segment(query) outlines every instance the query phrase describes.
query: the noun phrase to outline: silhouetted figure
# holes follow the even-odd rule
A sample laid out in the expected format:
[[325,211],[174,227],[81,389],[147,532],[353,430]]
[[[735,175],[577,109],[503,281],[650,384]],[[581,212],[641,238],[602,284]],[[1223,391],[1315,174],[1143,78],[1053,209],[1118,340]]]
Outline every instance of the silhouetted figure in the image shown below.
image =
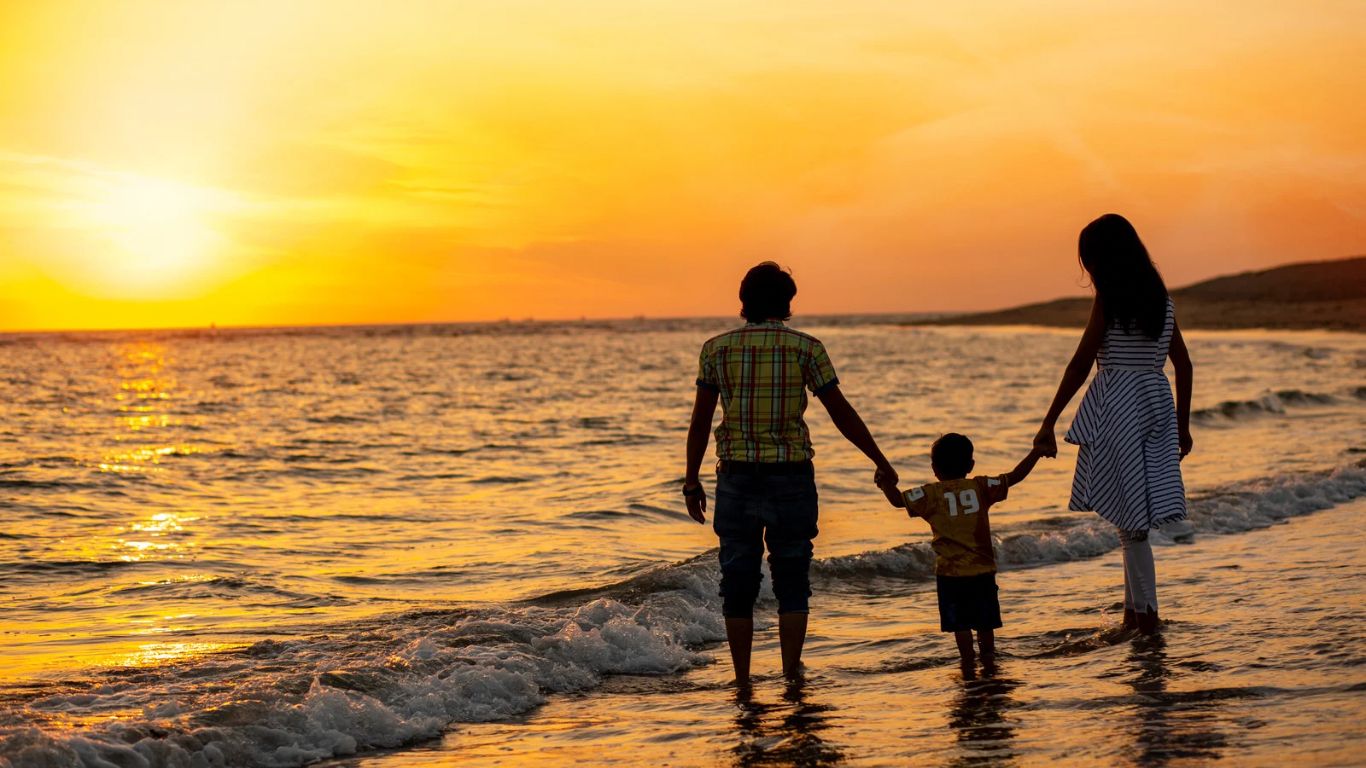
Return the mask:
[[931,448],[931,465],[938,482],[900,492],[895,482],[878,482],[891,505],[906,509],[909,516],[926,519],[933,532],[932,546],[936,554],[935,572],[941,631],[954,633],[962,664],[969,670],[974,662],[973,631],[977,632],[982,662],[989,670],[995,662],[994,629],[1002,627],[996,580],[996,566],[989,522],[989,508],[1006,499],[1010,488],[1024,481],[1037,462],[1040,454],[1032,450],[1009,474],[966,478],[975,466],[972,442],[964,435],[949,432],[935,441]]
[[[1155,571],[1148,530],[1187,517],[1180,461],[1193,447],[1189,426],[1192,364],[1163,281],[1132,225],[1120,215],[1107,214],[1086,225],[1079,239],[1079,260],[1092,280],[1096,292],[1091,317],[1035,439],[1036,448],[1046,456],[1057,456],[1055,426],[1058,416],[1086,380],[1094,363],[1099,368],[1064,439],[1079,446],[1069,510],[1094,510],[1120,530],[1125,574],[1124,623],[1151,635],[1159,626]],[[1176,372],[1176,404],[1163,367],[1170,356]]]
[[718,399],[725,414],[716,430],[717,480],[713,527],[720,540],[721,593],[728,641],[737,683],[748,684],[753,630],[753,607],[760,589],[762,557],[766,547],[778,609],[783,672],[790,677],[798,674],[807,627],[810,566],[817,529],[818,509],[812,458],[814,454],[804,417],[808,390],[822,402],[840,432],[869,458],[884,476],[897,477],[859,416],[840,391],[835,371],[820,340],[786,327],[797,286],[789,273],[770,261],[750,269],[740,284],[741,315],[747,324],[706,341],[701,351],[695,401],[687,441],[684,495],[691,518],[705,524],[706,495],[698,477]]

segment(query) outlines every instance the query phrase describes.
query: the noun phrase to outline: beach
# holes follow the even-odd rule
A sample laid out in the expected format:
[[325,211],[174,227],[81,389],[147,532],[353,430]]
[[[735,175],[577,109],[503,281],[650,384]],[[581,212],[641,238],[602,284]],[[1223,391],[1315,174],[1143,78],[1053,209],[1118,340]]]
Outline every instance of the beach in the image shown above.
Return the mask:
[[[936,632],[933,585],[876,590],[841,589],[820,612],[807,650],[811,669],[803,682],[790,685],[769,670],[749,697],[736,695],[724,659],[681,676],[620,676],[589,692],[556,698],[530,717],[457,729],[438,742],[393,754],[326,763],[331,768],[391,768],[395,766],[516,765],[537,762],[606,765],[1200,765],[1222,762],[1251,766],[1359,764],[1366,658],[1363,539],[1355,529],[1366,507],[1360,500],[1240,536],[1215,536],[1158,550],[1167,625],[1159,638],[1139,638],[1116,627],[1118,604],[1111,602],[1121,578],[1115,557],[1004,571],[1000,578],[1005,628],[997,632],[1003,656],[994,674],[962,675],[950,636]],[[777,659],[776,631],[771,625],[755,648],[760,659]],[[1288,550],[1312,554],[1288,566],[1277,554]],[[1318,632],[1336,633],[1340,642],[1316,642]]]
[[[1195,331],[1186,334],[1196,366],[1194,452],[1184,463],[1192,520],[1154,534],[1165,630],[1160,640],[1135,639],[1116,630],[1121,575],[1115,533],[1093,514],[1065,509],[1075,451],[1066,447],[991,513],[1003,590],[999,672],[966,680],[934,611],[932,554],[924,525],[889,507],[871,484],[871,468],[811,405],[821,512],[806,683],[790,689],[778,679],[771,595],[761,597],[754,697],[743,701],[727,683],[712,531],[687,520],[677,491],[699,345],[733,321],[691,320],[11,335],[0,338],[0,373],[14,391],[0,435],[0,484],[12,513],[0,536],[3,665],[0,669],[0,765],[294,766],[335,759],[334,765],[491,764],[548,760],[632,764],[1023,764],[1351,764],[1363,737],[1362,536],[1366,335],[1336,332]],[[928,444],[945,430],[973,437],[979,473],[1006,472],[1025,452],[1076,337],[1075,331],[1001,327],[915,327],[797,317],[793,325],[823,338],[844,387],[907,484],[929,481]]]

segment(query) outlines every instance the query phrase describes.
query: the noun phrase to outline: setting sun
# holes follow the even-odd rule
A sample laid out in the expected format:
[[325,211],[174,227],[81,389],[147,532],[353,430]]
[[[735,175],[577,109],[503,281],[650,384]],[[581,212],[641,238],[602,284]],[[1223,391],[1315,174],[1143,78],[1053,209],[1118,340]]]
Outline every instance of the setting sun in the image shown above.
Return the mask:
[[176,297],[201,289],[222,256],[223,240],[212,228],[206,216],[213,202],[209,194],[188,186],[160,180],[137,177],[115,177],[104,182],[84,211],[75,203],[74,218],[87,217],[96,232],[95,242],[103,246],[100,258],[90,259],[91,271],[71,276],[78,286],[94,295],[110,298],[155,298]]

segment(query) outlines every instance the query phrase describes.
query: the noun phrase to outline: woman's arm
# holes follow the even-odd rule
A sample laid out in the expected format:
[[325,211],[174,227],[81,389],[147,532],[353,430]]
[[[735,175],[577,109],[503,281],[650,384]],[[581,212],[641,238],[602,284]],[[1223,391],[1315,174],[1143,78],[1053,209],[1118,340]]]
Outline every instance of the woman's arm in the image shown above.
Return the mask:
[[719,393],[706,387],[698,386],[686,443],[686,461],[684,489],[689,491],[697,489],[694,495],[685,495],[686,505],[690,516],[699,523],[705,523],[706,497],[699,480],[700,465],[705,456],[710,434],[710,430]]
[[1193,366],[1185,342],[1178,326],[1174,322],[1173,333],[1169,349],[1169,356],[1175,368],[1176,398],[1180,452],[1181,458],[1189,454],[1193,446],[1193,441],[1190,431],[1190,419],[1193,377]]
[[1056,421],[1062,411],[1085,382],[1094,364],[1105,331],[1104,312],[1098,297],[1094,302],[1089,321],[1073,356],[1066,367],[1053,400],[1034,441],[1035,450],[1047,457],[1056,457],[1057,451],[1055,432]]

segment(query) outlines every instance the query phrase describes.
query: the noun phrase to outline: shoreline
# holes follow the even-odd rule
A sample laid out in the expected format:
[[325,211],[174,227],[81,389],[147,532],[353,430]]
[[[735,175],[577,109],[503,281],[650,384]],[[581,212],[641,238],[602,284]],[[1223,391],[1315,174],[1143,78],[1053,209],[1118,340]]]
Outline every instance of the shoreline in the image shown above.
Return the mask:
[[[1308,758],[1317,764],[1341,764],[1352,748],[1351,707],[1357,686],[1346,669],[1324,656],[1305,666],[1239,664],[1267,643],[1294,642],[1298,618],[1259,622],[1261,608],[1239,600],[1249,585],[1291,569],[1277,596],[1288,605],[1304,601],[1307,591],[1323,589],[1345,603],[1360,594],[1352,573],[1332,571],[1310,588],[1302,574],[1322,571],[1322,563],[1289,564],[1284,551],[1266,543],[1335,541],[1329,561],[1346,562],[1360,542],[1350,536],[1350,511],[1364,509],[1359,498],[1333,506],[1347,515],[1310,513],[1243,534],[1203,534],[1192,543],[1163,546],[1158,553],[1164,567],[1165,630],[1158,638],[1140,638],[1117,628],[1117,555],[1057,564],[1056,569],[1014,568],[1001,570],[1007,626],[1000,631],[1001,657],[997,671],[962,673],[949,640],[937,628],[932,585],[905,585],[875,599],[825,600],[808,643],[806,675],[794,684],[776,675],[777,639],[772,622],[762,622],[755,636],[756,675],[751,693],[736,694],[722,642],[704,646],[711,662],[671,675],[610,675],[595,689],[555,696],[518,717],[449,727],[435,738],[392,749],[326,759],[320,768],[452,768],[459,765],[506,765],[531,760],[612,765],[806,765],[1080,761],[1090,763],[1220,761],[1268,765]],[[1336,727],[1307,734],[1298,731],[1305,712]]]

